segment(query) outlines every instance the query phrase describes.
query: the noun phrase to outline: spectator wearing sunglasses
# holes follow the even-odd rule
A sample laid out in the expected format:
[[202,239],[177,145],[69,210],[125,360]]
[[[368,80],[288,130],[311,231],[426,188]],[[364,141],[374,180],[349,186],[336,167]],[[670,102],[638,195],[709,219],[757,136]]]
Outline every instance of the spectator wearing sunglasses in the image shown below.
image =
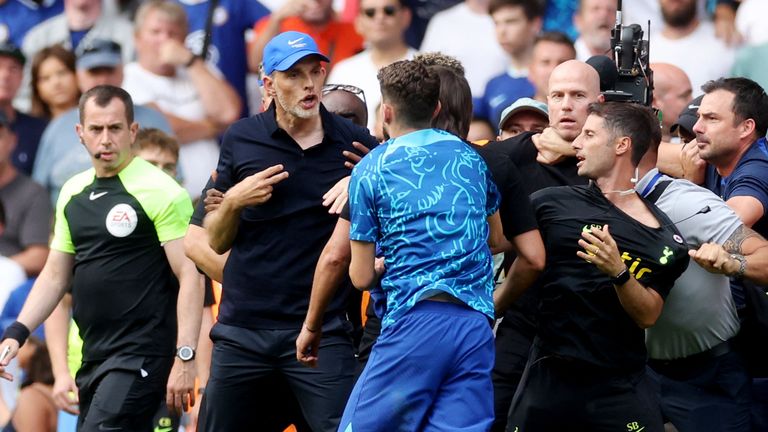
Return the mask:
[[396,61],[408,59],[412,59],[416,51],[405,43],[405,33],[411,22],[412,14],[410,9],[400,0],[361,0],[359,12],[354,23],[356,31],[365,39],[366,50],[339,63],[335,66],[329,76],[329,83],[341,83],[353,85],[362,89],[366,95],[368,110],[368,128],[373,131],[376,118],[376,109],[381,100],[380,88],[376,76],[380,69]]
[[248,57],[248,64],[251,71],[255,73],[259,72],[259,66],[262,61],[264,48],[271,39],[280,33],[288,31],[297,31],[310,35],[318,46],[319,50],[327,55],[330,60],[329,67],[363,50],[363,41],[351,23],[339,21],[334,12],[332,6],[333,0],[286,0],[281,7],[275,9],[272,14],[259,20],[254,27],[255,39],[249,48]]

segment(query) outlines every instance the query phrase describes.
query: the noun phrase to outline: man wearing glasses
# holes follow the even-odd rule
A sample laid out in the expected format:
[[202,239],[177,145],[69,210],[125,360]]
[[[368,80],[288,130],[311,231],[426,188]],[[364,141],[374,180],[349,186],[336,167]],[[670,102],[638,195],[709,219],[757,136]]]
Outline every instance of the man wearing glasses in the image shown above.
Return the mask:
[[361,88],[366,95],[368,110],[368,128],[373,131],[376,119],[376,111],[381,100],[381,96],[377,74],[380,69],[396,61],[408,59],[412,59],[416,51],[405,43],[405,33],[411,22],[411,10],[400,0],[361,0],[359,13],[355,20],[355,27],[365,40],[366,50],[336,64],[329,76],[328,83],[337,83],[350,84]]

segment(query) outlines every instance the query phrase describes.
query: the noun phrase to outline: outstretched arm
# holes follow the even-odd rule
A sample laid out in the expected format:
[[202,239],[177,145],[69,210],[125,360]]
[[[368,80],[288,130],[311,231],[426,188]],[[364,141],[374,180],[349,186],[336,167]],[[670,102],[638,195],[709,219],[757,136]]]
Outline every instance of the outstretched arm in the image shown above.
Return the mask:
[[[197,271],[193,262],[185,256],[182,238],[165,243],[164,250],[169,263],[179,282],[179,290],[177,302],[177,316],[178,324],[177,347],[182,346],[196,347],[200,329],[203,305],[203,278]],[[166,401],[170,409],[180,412],[195,404],[194,382],[196,374],[195,360],[183,361],[176,356],[168,381],[166,396]]]
[[305,320],[300,334],[296,341],[296,353],[298,361],[307,366],[315,367],[317,362],[319,345],[322,333],[323,316],[328,305],[336,292],[337,288],[344,278],[349,269],[351,252],[349,236],[350,222],[340,217],[332,235],[322,252],[315,269],[309,306]]

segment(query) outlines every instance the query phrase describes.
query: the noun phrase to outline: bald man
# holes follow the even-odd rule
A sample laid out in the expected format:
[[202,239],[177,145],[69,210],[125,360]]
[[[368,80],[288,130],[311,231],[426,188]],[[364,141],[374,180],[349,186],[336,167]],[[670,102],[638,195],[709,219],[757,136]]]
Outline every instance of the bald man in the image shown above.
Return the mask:
[[659,109],[662,113],[662,141],[669,142],[671,138],[670,128],[676,122],[682,111],[686,109],[688,103],[692,98],[692,88],[690,79],[684,71],[678,67],[674,65],[666,63],[654,63],[650,65],[654,73],[653,106]]
[[[570,144],[579,135],[587,117],[587,108],[590,103],[603,100],[599,90],[599,77],[595,69],[581,61],[569,60],[554,68],[549,79],[547,96],[550,126],[540,134],[527,132],[502,141],[487,144],[509,155],[519,170],[528,195],[547,187],[586,184],[587,178],[578,177],[575,154]],[[496,361],[493,373],[495,408],[495,421],[490,431],[504,431],[511,402],[525,366],[536,329],[535,317],[539,300],[538,287],[534,286],[519,298],[504,314],[496,336]],[[505,266],[511,265],[514,257],[506,256]]]
[[363,127],[367,126],[368,117],[367,106],[363,99],[363,91],[356,87],[348,85],[327,84],[323,88],[322,102],[327,110],[350,120],[357,125]]

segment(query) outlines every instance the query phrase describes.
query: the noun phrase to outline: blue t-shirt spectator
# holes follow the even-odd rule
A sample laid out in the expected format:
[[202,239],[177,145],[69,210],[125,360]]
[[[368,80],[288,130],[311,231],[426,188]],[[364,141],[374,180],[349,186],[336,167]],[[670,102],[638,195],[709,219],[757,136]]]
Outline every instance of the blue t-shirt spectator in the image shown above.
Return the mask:
[[495,129],[499,122],[503,110],[514,103],[518,99],[524,97],[533,97],[535,93],[535,89],[532,83],[528,79],[526,75],[515,74],[510,70],[491,79],[486,86],[485,91],[482,98],[475,100],[473,104],[473,114],[476,119],[486,119]]
[[493,319],[494,311],[492,296],[493,278],[491,254],[487,245],[488,229],[486,218],[498,209],[500,198],[489,171],[482,157],[456,136],[442,130],[428,129],[413,132],[391,140],[370,152],[353,170],[350,190],[351,240],[378,243],[383,253],[386,271],[380,283],[387,296],[387,310],[382,320],[382,330],[394,323],[419,301],[444,292]]
[[[768,212],[768,145],[765,138],[760,138],[744,153],[731,174],[723,178],[712,165],[708,165],[705,180],[707,189],[712,191],[726,201],[732,197],[741,196],[749,196],[755,198],[762,204],[764,211]],[[768,236],[768,217],[763,216],[751,227],[764,237]]]
[[46,0],[38,5],[37,2],[28,0],[8,0],[4,2],[0,2],[0,40],[10,40],[15,45],[20,47],[27,32],[33,27],[45,20],[63,12],[63,0]]
[[[4,331],[11,324],[16,321],[29,294],[36,279],[37,278],[30,278],[11,292],[7,300],[0,313],[0,331]],[[32,335],[42,340],[45,340],[44,333],[44,326],[40,324],[32,333]]]

